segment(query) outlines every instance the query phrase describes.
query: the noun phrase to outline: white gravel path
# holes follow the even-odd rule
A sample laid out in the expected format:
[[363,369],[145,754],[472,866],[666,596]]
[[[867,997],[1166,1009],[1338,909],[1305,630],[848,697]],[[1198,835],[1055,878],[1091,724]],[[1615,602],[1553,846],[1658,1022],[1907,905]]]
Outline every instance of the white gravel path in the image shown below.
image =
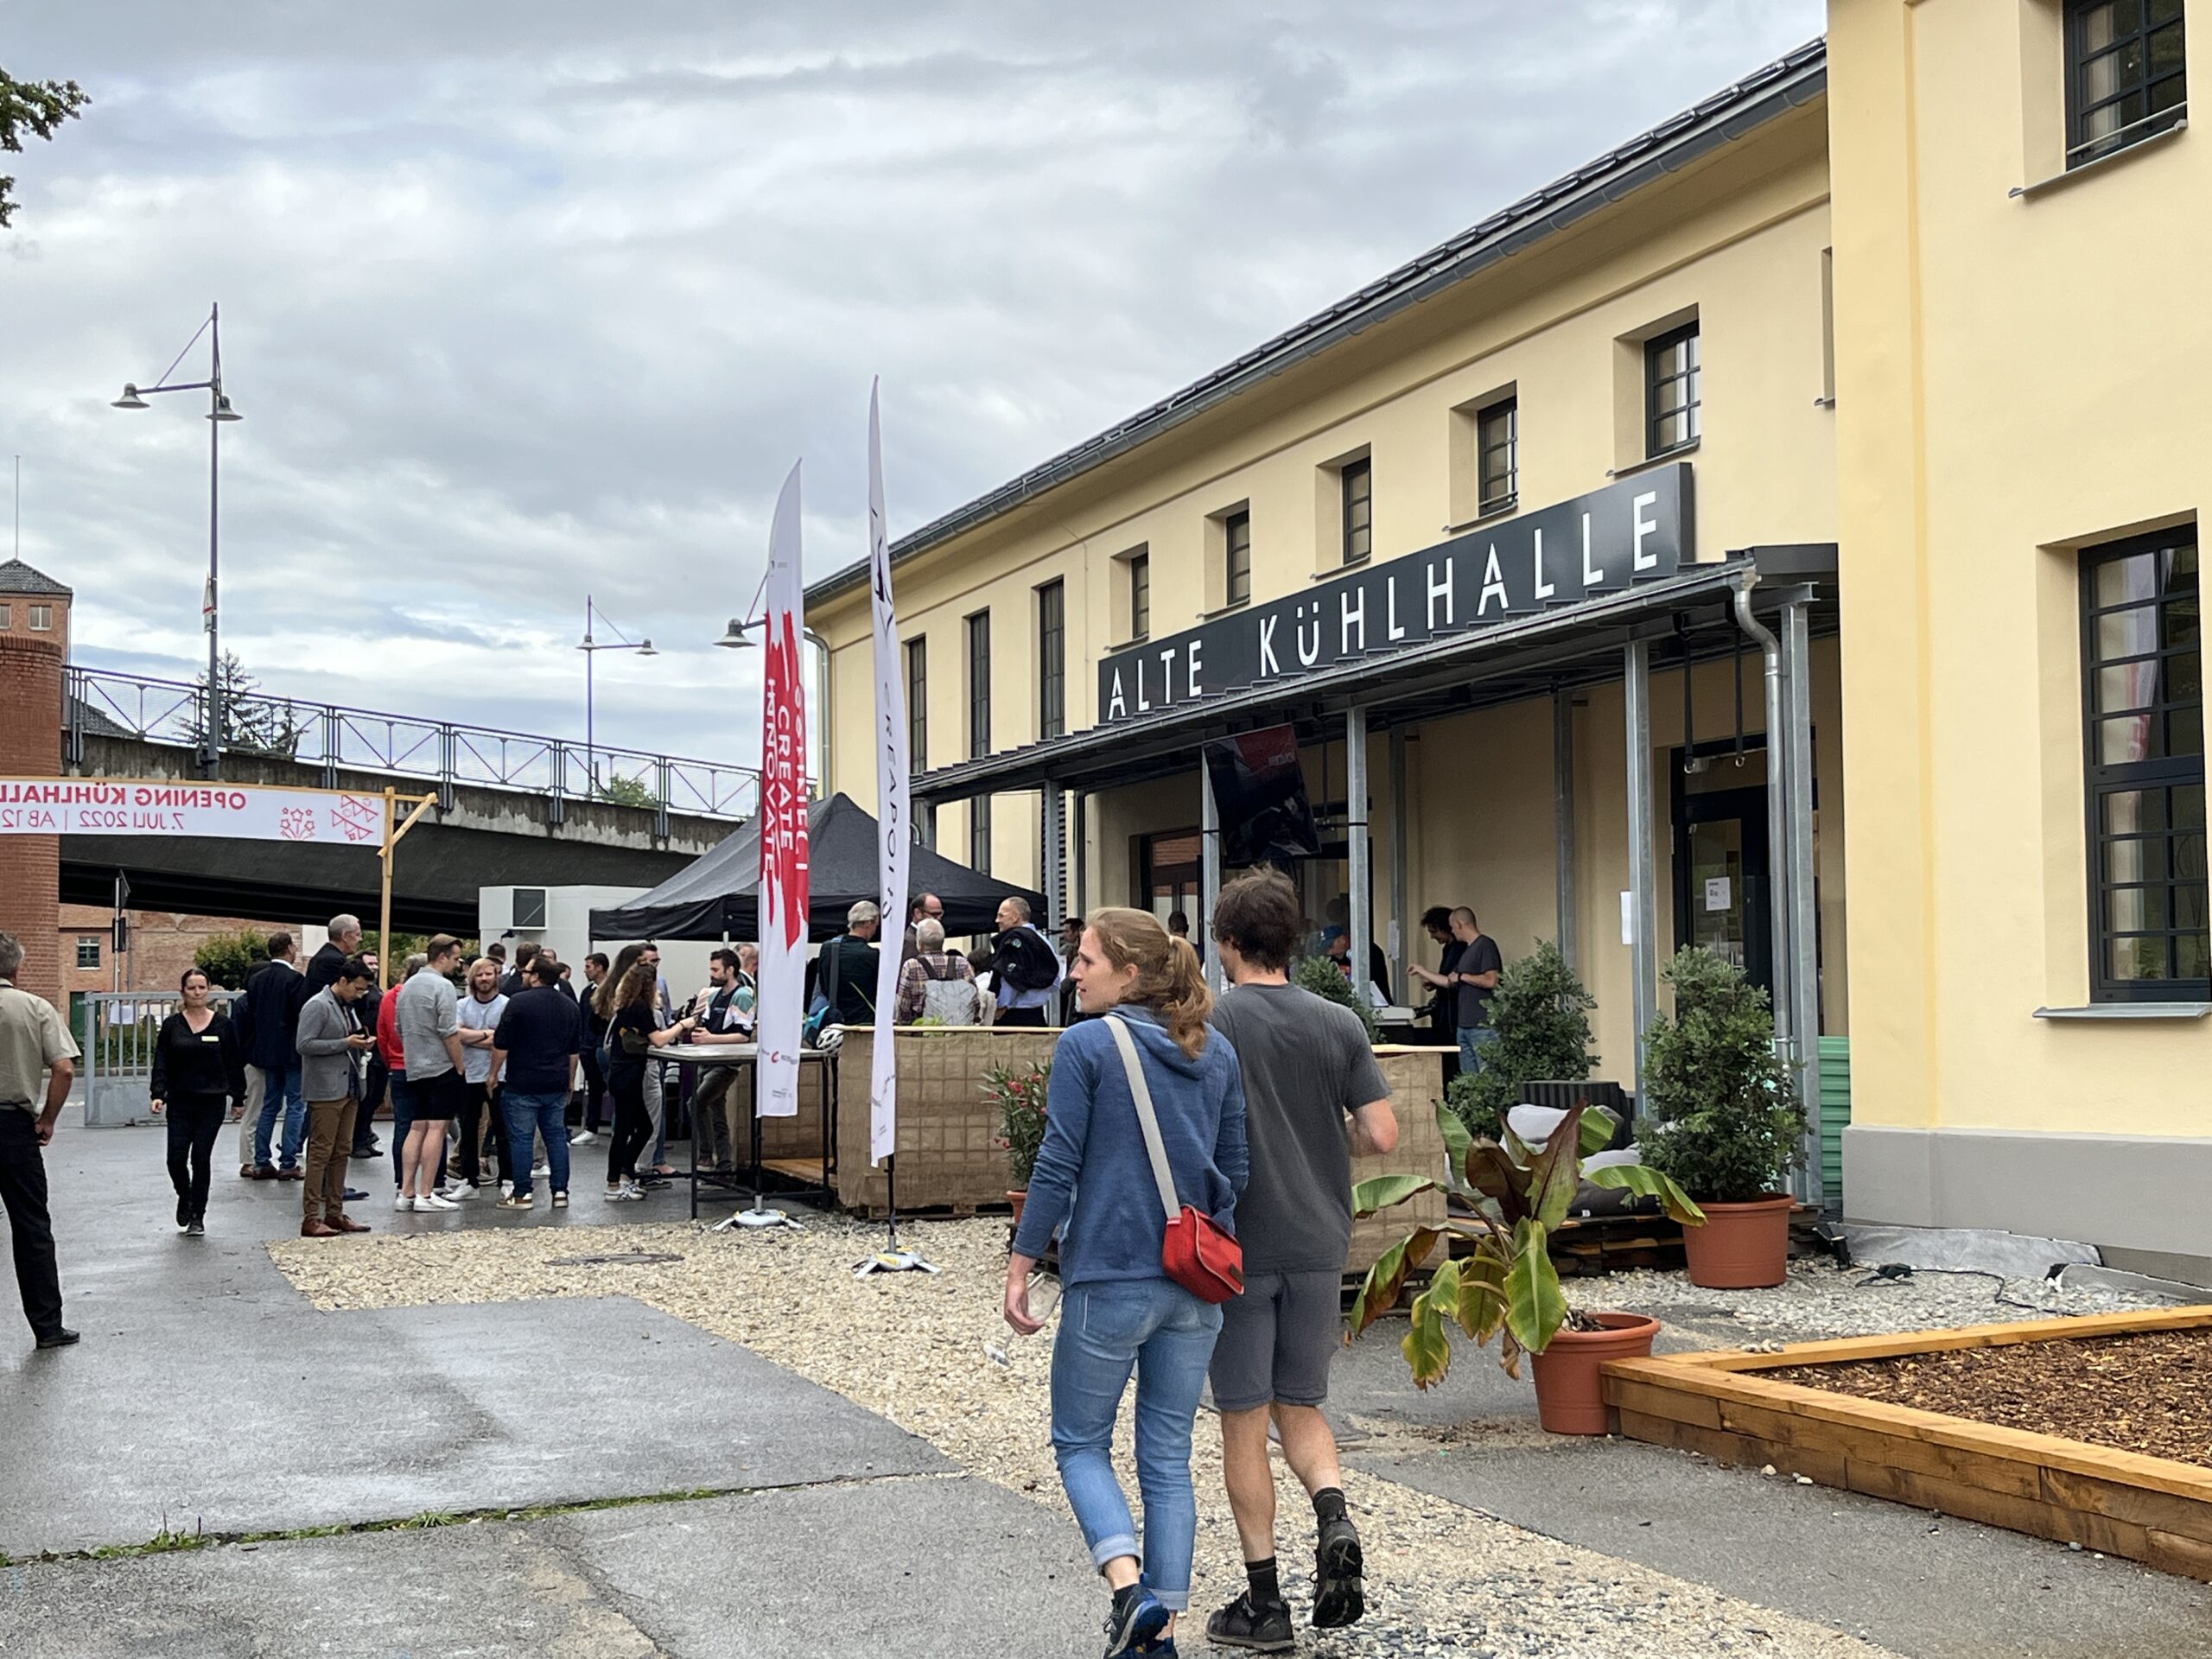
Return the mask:
[[[285,1241],[270,1246],[278,1264],[319,1307],[361,1308],[624,1293],[756,1351],[919,1433],[967,1469],[1066,1513],[1047,1440],[1048,1338],[1010,1341],[997,1313],[1007,1231],[1003,1218],[913,1225],[910,1236],[944,1273],[852,1278],[850,1265],[880,1243],[882,1230],[840,1221],[810,1222],[804,1233],[714,1236],[690,1224],[467,1230],[334,1242]],[[1541,1536],[1388,1480],[1347,1471],[1346,1492],[1367,1541],[1372,1592],[1369,1618],[1348,1633],[1301,1633],[1301,1650],[1317,1656],[1542,1656],[1546,1659],[1704,1659],[1705,1656],[1757,1655],[1787,1659],[1876,1659],[1886,1650],[1692,1583]],[[1220,1481],[1218,1434],[1211,1414],[1201,1414],[1195,1464],[1201,1527],[1194,1606],[1201,1616],[1243,1587],[1238,1548]],[[1301,1618],[1311,1599],[1311,1557],[1285,1544],[1285,1586]],[[632,1251],[674,1254],[678,1261],[638,1265],[551,1266],[553,1259]],[[1278,1465],[1282,1516],[1303,1516],[1307,1508],[1287,1469]],[[1601,1284],[1619,1290],[1648,1275],[1621,1275]],[[1132,1491],[1126,1423],[1119,1453]],[[986,1341],[1008,1353],[1003,1367],[986,1357]],[[1209,1651],[1196,1627],[1185,1650]]]

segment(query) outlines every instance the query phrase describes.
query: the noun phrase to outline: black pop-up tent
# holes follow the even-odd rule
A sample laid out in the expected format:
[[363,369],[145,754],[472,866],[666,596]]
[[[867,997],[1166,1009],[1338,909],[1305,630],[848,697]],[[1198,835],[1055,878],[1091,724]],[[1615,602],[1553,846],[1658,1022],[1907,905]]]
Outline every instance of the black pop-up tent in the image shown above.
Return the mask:
[[[590,912],[593,940],[757,938],[760,826],[757,818],[662,884],[627,905]],[[810,935],[817,943],[845,932],[849,907],[857,901],[881,899],[877,820],[841,792],[810,807]],[[911,850],[909,894],[935,893],[944,904],[945,932],[951,937],[994,932],[998,906],[1009,896],[1025,899],[1039,926],[1049,925],[1041,895],[1004,880],[981,874],[917,843]],[[887,918],[885,937],[893,937],[904,918]]]

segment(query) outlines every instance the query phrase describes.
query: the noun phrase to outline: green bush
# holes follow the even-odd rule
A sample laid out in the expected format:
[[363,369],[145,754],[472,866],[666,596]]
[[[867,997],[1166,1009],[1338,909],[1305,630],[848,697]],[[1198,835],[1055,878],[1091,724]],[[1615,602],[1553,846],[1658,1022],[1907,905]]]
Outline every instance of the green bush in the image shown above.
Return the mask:
[[1333,959],[1324,953],[1306,956],[1298,963],[1292,976],[1292,982],[1317,995],[1350,1009],[1361,1018],[1371,1046],[1380,1042],[1380,1028],[1371,1008],[1357,998],[1349,978]]
[[265,931],[239,930],[210,936],[199,945],[194,953],[194,964],[207,973],[213,985],[234,989],[243,987],[246,975],[266,957],[268,934]]
[[1669,1174],[1693,1198],[1707,1202],[1741,1203],[1769,1197],[1783,1188],[1787,1171],[1796,1162],[1805,1120],[1790,1066],[1774,1052],[1774,1023],[1766,991],[1749,982],[1743,970],[1705,949],[1684,948],[1667,970],[1675,991],[1675,1016],[1657,1018],[1646,1038],[1643,1107],[1649,1120],[1637,1135],[1645,1164]]
[[1474,1135],[1500,1137],[1506,1109],[1522,1103],[1522,1086],[1530,1081],[1579,1081],[1588,1077],[1597,1058],[1590,1052],[1592,997],[1553,942],[1541,940],[1534,952],[1504,967],[1489,1007],[1497,1036],[1484,1053],[1482,1072],[1456,1076],[1446,1090],[1446,1103]]

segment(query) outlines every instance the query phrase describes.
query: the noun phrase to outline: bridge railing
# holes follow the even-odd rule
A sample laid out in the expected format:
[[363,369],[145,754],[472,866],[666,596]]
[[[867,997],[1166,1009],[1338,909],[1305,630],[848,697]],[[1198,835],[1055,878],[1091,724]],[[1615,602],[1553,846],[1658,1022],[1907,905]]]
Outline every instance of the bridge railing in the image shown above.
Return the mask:
[[[434,783],[447,807],[460,785],[510,790],[546,797],[557,824],[569,801],[597,801],[655,811],[658,833],[666,835],[671,813],[742,819],[754,815],[760,797],[757,769],[506,731],[460,722],[416,718],[253,692],[226,695],[221,739],[224,752],[283,760],[321,770],[325,787],[337,787],[342,772],[370,772]],[[120,737],[194,749],[202,746],[208,727],[206,690],[201,685],[73,665],[67,671],[63,728],[64,763],[81,765],[87,737]]]

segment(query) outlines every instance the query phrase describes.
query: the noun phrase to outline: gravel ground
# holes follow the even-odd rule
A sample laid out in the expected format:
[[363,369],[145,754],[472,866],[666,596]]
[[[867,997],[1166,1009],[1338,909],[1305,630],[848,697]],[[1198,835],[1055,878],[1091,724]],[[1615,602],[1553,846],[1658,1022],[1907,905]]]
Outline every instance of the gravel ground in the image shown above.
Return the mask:
[[[918,1433],[972,1471],[1066,1513],[1047,1440],[1048,1338],[1011,1339],[997,1313],[1007,1236],[1003,1218],[914,1224],[907,1236],[944,1273],[852,1278],[850,1265],[881,1243],[881,1230],[836,1220],[811,1221],[804,1233],[714,1235],[688,1223],[379,1236],[340,1244],[289,1240],[270,1246],[277,1263],[318,1306],[337,1309],[624,1293],[756,1351]],[[1681,1659],[1687,1656],[1763,1655],[1785,1659],[1866,1659],[1885,1649],[1640,1567],[1556,1541],[1389,1481],[1347,1471],[1346,1491],[1367,1541],[1373,1595],[1368,1618],[1350,1632],[1302,1635],[1303,1651],[1319,1656],[1543,1656],[1547,1659]],[[1199,1553],[1192,1605],[1200,1616],[1243,1587],[1239,1554],[1219,1475],[1219,1439],[1211,1414],[1200,1416],[1194,1472],[1199,1504]],[[1285,1548],[1285,1588],[1302,1619],[1312,1597],[1310,1556]],[[552,1259],[633,1252],[677,1260],[563,1267]],[[1308,1513],[1302,1492],[1280,1464],[1281,1512],[1287,1520]],[[1132,1492],[1126,1417],[1118,1454]],[[987,1357],[986,1344],[1007,1354],[1005,1366]]]
[[1866,1263],[1841,1268],[1826,1258],[1804,1258],[1793,1262],[1785,1284],[1769,1289],[1721,1291],[1699,1289],[1679,1273],[1638,1269],[1564,1282],[1570,1304],[1594,1310],[1631,1309],[1652,1314],[1662,1322],[1710,1336],[1731,1319],[1742,1329],[1744,1340],[1799,1341],[2156,1307],[2157,1302],[2094,1287],[2065,1287],[2048,1280],[2001,1280],[1989,1274],[1916,1271],[1905,1279],[1884,1279]]

